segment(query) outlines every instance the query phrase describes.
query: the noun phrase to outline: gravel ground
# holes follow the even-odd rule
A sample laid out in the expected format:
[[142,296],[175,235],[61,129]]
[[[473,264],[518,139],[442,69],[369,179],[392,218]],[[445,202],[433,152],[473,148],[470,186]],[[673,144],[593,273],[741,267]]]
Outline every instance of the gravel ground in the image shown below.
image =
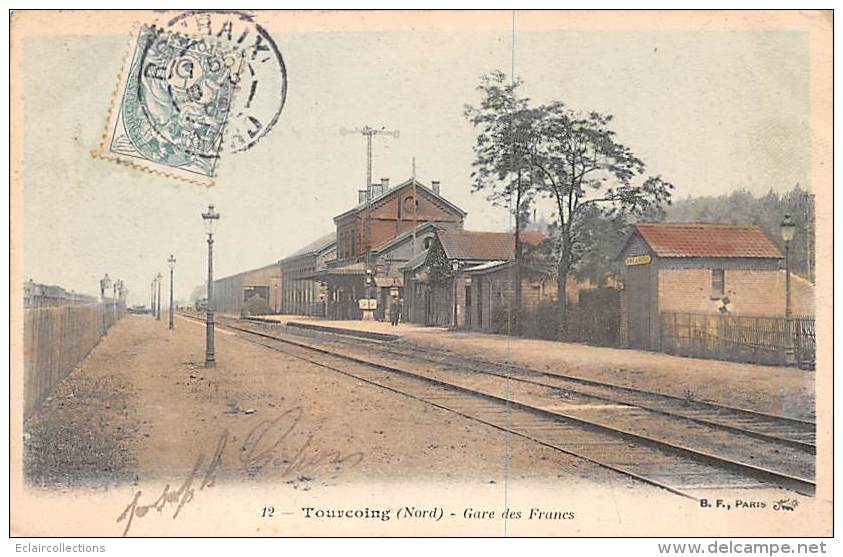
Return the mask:
[[411,333],[402,338],[424,347],[482,356],[491,360],[508,361],[540,370],[544,370],[691,399],[706,401],[779,415],[811,420],[815,419],[814,373],[792,368],[777,367],[680,357],[651,352],[596,347],[578,344],[525,339],[511,339],[497,335],[470,333],[443,334]]
[[306,491],[324,486],[409,481],[455,482],[480,485],[556,482],[565,487],[599,485],[622,489],[649,489],[605,469],[482,424],[257,345],[229,333],[217,330],[217,368],[203,367],[204,326],[180,317],[173,332],[146,316],[129,316],[118,323],[104,340],[54,394],[37,415],[26,424],[26,472],[30,483],[69,486],[181,479],[200,463],[219,462],[215,481],[258,483],[268,481]]

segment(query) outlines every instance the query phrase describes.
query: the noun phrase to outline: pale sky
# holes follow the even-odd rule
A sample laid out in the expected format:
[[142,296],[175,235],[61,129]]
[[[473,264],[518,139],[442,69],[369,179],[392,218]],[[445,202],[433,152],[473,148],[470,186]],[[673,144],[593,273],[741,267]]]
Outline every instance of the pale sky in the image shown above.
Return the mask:
[[[286,107],[275,129],[252,150],[223,158],[215,187],[208,189],[91,158],[90,151],[98,145],[121,63],[127,51],[127,29],[116,28],[113,35],[59,35],[26,38],[22,46],[23,113],[24,277],[93,294],[103,273],[126,280],[133,304],[148,301],[149,283],[157,272],[166,273],[166,257],[176,255],[176,296],[184,298],[204,280],[206,245],[200,214],[211,200],[222,215],[215,246],[215,268],[217,277],[272,263],[332,229],[332,217],[353,205],[365,178],[365,142],[362,136],[340,136],[339,129],[374,125],[400,130],[400,138],[376,138],[373,178],[389,177],[393,185],[409,178],[414,156],[420,181],[441,180],[443,195],[468,212],[466,228],[500,230],[508,227],[508,215],[469,190],[474,132],[462,115],[464,105],[480,100],[475,89],[481,74],[497,69],[510,72],[513,48],[509,14],[503,12],[500,30],[472,31],[470,26],[442,31],[428,29],[375,32],[287,32],[268,25],[286,61],[289,83]],[[810,188],[810,115],[808,34],[796,31],[666,31],[520,31],[515,23],[515,73],[525,81],[524,94],[540,102],[559,98],[573,108],[613,113],[618,137],[648,164],[648,173],[659,174],[677,185],[676,196],[722,194],[742,187],[756,193],[787,190],[797,183]]]

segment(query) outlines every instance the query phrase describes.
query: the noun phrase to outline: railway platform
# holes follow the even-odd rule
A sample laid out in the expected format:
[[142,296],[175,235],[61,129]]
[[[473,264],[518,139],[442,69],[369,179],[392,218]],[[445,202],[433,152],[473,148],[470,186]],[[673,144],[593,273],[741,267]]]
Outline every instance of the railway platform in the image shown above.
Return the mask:
[[544,371],[555,371],[582,378],[610,383],[694,400],[717,403],[762,412],[808,420],[815,419],[814,404],[814,372],[807,372],[794,367],[780,367],[681,357],[656,352],[591,346],[583,344],[530,339],[469,331],[456,331],[443,327],[426,327],[404,323],[393,326],[388,322],[327,320],[295,315],[275,315],[266,317],[295,329],[299,327],[341,335],[368,337],[386,335],[382,340],[394,340],[411,345],[522,366]]
[[449,332],[448,327],[426,327],[413,324],[401,323],[394,326],[388,322],[382,321],[342,320],[326,320],[306,316],[292,315],[269,315],[262,318],[269,320],[278,321],[292,327],[299,327],[353,336],[392,337],[394,341],[409,334],[440,334]]

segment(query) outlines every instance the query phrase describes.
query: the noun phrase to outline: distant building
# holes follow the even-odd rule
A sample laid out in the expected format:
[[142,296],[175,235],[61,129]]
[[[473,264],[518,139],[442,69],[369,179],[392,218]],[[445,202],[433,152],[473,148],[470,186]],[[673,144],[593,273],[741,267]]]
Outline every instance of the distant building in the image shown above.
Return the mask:
[[[24,296],[24,307],[27,308],[68,305],[73,304],[85,304],[96,303],[100,300],[97,297],[69,291],[60,286],[35,283],[31,278],[23,284]],[[125,299],[124,291],[121,291],[121,302]]]
[[276,262],[268,265],[219,279],[214,281],[213,294],[214,310],[221,313],[239,314],[243,307],[244,303],[253,297],[259,296],[265,300],[273,312],[281,312],[281,279],[280,268]]
[[[785,313],[785,276],[783,256],[775,245],[758,226],[690,223],[636,224],[621,254],[622,275],[624,288],[621,299],[621,342],[633,348],[660,349],[661,315],[667,313],[728,314],[744,316],[767,316],[782,317]],[[793,316],[812,316],[814,312],[814,285],[794,275],[792,281]]]

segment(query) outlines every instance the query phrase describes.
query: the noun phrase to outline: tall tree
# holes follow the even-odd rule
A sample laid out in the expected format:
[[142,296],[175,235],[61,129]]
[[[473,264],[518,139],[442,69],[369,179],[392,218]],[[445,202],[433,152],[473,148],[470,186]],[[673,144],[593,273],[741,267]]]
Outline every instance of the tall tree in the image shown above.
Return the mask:
[[481,93],[482,99],[478,106],[466,105],[464,114],[477,130],[477,138],[474,147],[475,157],[472,174],[474,192],[484,192],[493,205],[506,207],[513,212],[515,223],[514,229],[515,313],[513,332],[517,333],[521,327],[518,317],[522,304],[523,251],[520,231],[529,219],[529,211],[535,196],[535,190],[530,169],[530,153],[535,149],[533,145],[538,139],[540,112],[529,107],[529,99],[517,95],[521,80],[508,81],[504,72],[498,71],[482,76],[478,89]]
[[551,229],[555,234],[556,248],[554,252],[559,293],[562,332],[568,327],[565,298],[568,276],[578,266],[586,249],[593,249],[599,221],[619,223],[618,219],[637,219],[662,214],[664,206],[670,202],[673,185],[658,176],[643,177],[645,165],[630,149],[617,141],[615,132],[609,127],[613,116],[594,112],[582,113],[569,109],[561,100],[533,107],[528,98],[515,94],[522,83],[519,79],[508,82],[503,72],[494,72],[481,78],[479,89],[484,97],[478,109],[467,105],[465,114],[478,130],[473,175],[475,191],[485,191],[492,202],[498,204],[515,202],[513,209],[516,220],[516,270],[519,278],[516,293],[520,296],[521,251],[519,237],[521,223],[527,219],[530,207],[537,195],[544,195],[551,199],[556,209]]
[[674,186],[657,175],[642,179],[646,165],[627,147],[617,141],[616,134],[609,126],[613,117],[595,112],[580,114],[558,101],[539,107],[541,114],[539,135],[542,140],[534,144],[529,158],[534,180],[555,205],[555,228],[557,235],[557,278],[559,291],[562,333],[567,328],[567,311],[565,297],[568,277],[582,258],[584,250],[593,248],[595,219],[633,218],[661,213],[664,205],[669,203]]

